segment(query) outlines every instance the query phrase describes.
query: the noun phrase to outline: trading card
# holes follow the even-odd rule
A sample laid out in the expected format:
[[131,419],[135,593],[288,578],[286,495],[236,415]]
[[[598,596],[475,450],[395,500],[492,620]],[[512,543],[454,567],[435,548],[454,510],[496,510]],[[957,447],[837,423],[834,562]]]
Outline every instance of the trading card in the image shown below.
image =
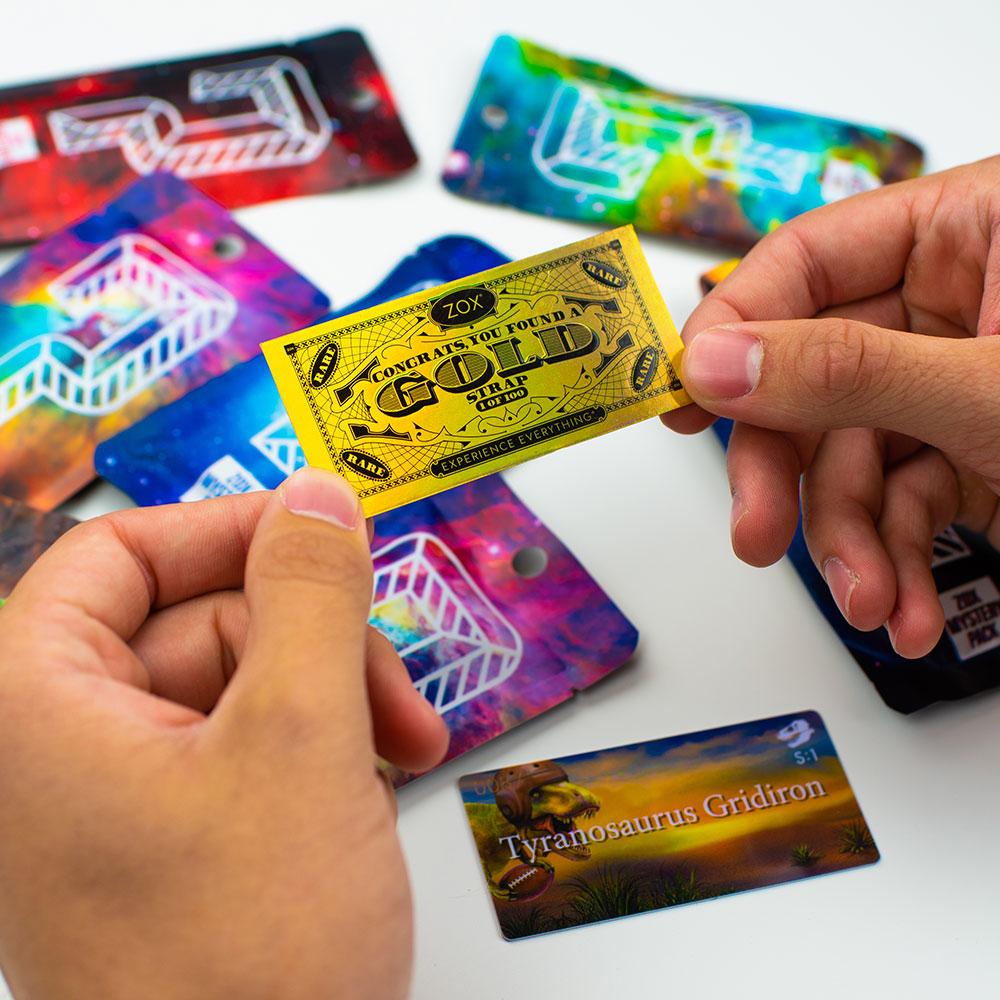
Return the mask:
[[510,940],[872,864],[880,856],[822,719],[814,712],[801,712],[748,723],[463,776],[458,784],[503,937]]
[[[561,541],[494,475],[376,517],[373,550],[375,581],[371,622],[395,645],[416,687],[435,707],[449,727],[448,761],[563,702],[628,662],[638,641],[638,632]],[[415,776],[393,771],[394,782],[401,785]]]
[[455,193],[539,213],[609,226],[630,223],[641,229],[745,249],[778,225],[803,212],[854,193],[919,174],[923,152],[907,138],[885,130],[777,108],[675,94],[652,88],[621,70],[585,60],[565,57],[524,40],[502,35],[495,42],[483,68],[443,173],[444,184]]
[[[95,461],[98,472],[142,505],[195,500],[213,496],[275,487],[306,461],[262,355],[258,355],[147,417],[98,446]],[[446,236],[425,244],[400,262],[380,284],[362,298],[332,315],[346,315],[504,263],[508,259],[491,247],[469,236]]]
[[683,346],[630,226],[263,343],[262,348],[309,464],[337,471],[356,487],[369,517],[551,451],[689,403],[676,370]]
[[60,514],[35,510],[15,500],[0,496],[0,605],[9,596],[15,585],[33,563],[54,541],[77,523],[73,518]]
[[357,31],[339,31],[286,45],[281,44],[0,89],[0,243],[23,242],[45,236],[118,195],[131,180],[160,170],[185,179],[227,207],[326,191],[392,176],[410,168],[417,158],[396,112],[390,91],[362,36]]
[[0,279],[0,492],[42,509],[51,509],[92,480],[96,443],[259,352],[259,341],[325,316],[330,303],[321,292],[235,222],[223,208],[179,178],[157,174],[136,182],[107,207],[29,249]]

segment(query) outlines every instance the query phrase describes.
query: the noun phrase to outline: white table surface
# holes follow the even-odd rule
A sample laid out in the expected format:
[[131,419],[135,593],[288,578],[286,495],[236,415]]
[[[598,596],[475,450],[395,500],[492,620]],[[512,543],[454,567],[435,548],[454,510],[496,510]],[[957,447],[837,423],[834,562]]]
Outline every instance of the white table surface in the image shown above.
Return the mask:
[[[1000,851],[997,847],[1000,691],[904,717],[887,708],[813,606],[789,564],[758,571],[737,563],[728,545],[728,497],[721,454],[713,437],[678,438],[651,421],[532,462],[508,474],[508,482],[579,557],[641,630],[635,663],[580,697],[402,791],[399,823],[414,886],[417,938],[415,998],[651,997],[868,996],[925,997],[1000,990]],[[997,152],[996,62],[1000,7],[978,0],[887,2],[639,2],[370,3],[171,0],[153,5],[126,0],[40,0],[4,4],[0,21],[0,84],[295,38],[347,25],[362,28],[389,80],[422,163],[404,179],[343,193],[272,203],[237,212],[242,221],[342,304],[365,291],[417,244],[445,233],[472,233],[516,258],[583,237],[592,229],[459,199],[446,193],[436,178],[491,40],[503,30],[617,65],[669,89],[782,105],[898,128],[923,142],[934,170]],[[454,782],[461,773],[752,719],[802,708],[817,708],[826,719],[884,858],[860,870],[511,944],[499,937]],[[660,286],[679,323],[698,301],[697,274],[723,256],[648,237],[643,243]],[[120,493],[102,484],[65,506],[85,517],[128,503]]]

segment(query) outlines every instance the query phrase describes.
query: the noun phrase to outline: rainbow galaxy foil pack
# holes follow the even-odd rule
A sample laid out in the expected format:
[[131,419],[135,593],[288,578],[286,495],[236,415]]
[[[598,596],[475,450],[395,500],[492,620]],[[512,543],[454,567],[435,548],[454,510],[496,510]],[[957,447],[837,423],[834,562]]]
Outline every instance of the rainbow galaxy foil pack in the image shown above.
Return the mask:
[[[959,525],[951,525],[932,540],[931,568],[945,615],[945,631],[932,652],[917,660],[904,658],[895,653],[884,627],[871,632],[858,631],[843,618],[820,571],[816,567],[806,545],[801,519],[787,554],[813,601],[889,707],[907,714],[938,701],[957,700],[1000,685],[1000,553],[983,537]],[[722,442],[727,445],[733,425],[729,420],[719,420],[712,426]]]
[[0,89],[0,243],[23,242],[45,236],[118,194],[131,180],[160,170],[187,179],[228,207],[326,191],[392,176],[411,167],[417,158],[398,117],[389,89],[362,36],[355,31],[340,31],[286,45],[282,44]]
[[444,171],[444,184],[456,193],[544,214],[583,220],[605,226],[631,223],[642,229],[743,248],[796,215],[844,196],[919,174],[923,152],[909,140],[884,130],[776,108],[673,94],[649,87],[623,71],[585,60],[565,57],[524,40],[502,35],[495,42],[483,68]]
[[689,403],[676,369],[683,346],[631,227],[624,227],[264,343],[262,349],[309,464],[336,471],[354,485],[368,517],[549,452]]
[[[565,701],[626,663],[637,644],[638,632],[567,549],[495,475],[394,510],[375,519],[373,625],[386,635],[404,660],[416,688],[436,707],[450,729],[448,761]],[[414,776],[394,771],[394,783],[401,785]],[[535,556],[522,565],[523,554]]]
[[58,513],[38,511],[12,499],[0,496],[0,604],[9,596],[14,586],[35,561],[54,541],[77,523],[73,518]]
[[106,207],[27,251],[0,279],[0,492],[42,509],[50,509],[91,481],[96,443],[258,352],[259,341],[324,316],[330,304],[323,294],[236,223],[225,210],[184,181],[163,173],[136,182]]
[[800,713],[469,775],[459,780],[461,795],[503,936],[510,940],[876,863],[879,854],[822,718],[814,712]]
[[[275,487],[306,461],[263,357],[259,355],[142,420],[99,446],[95,460],[97,471],[142,505],[194,500],[214,496]],[[335,315],[351,313],[504,263],[508,258],[473,237],[445,236],[422,246],[398,264],[376,288]]]

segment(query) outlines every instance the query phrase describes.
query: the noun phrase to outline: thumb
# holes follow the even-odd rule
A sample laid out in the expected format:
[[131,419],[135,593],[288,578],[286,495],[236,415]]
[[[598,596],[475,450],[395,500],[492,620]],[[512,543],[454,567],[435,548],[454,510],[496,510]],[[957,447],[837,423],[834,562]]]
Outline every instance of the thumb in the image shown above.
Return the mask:
[[995,389],[1000,363],[1000,338],[947,339],[895,331],[847,319],[827,318],[810,320],[736,323],[712,327],[694,336],[683,355],[682,381],[696,402],[713,413],[762,427],[795,432],[866,426],[897,431],[956,454],[979,458],[968,463],[981,466],[1000,435],[1000,396]]
[[247,557],[244,586],[249,613],[249,627],[245,651],[225,696],[230,703],[250,710],[256,725],[286,718],[297,737],[323,731],[353,751],[371,745],[371,721],[366,689],[367,620],[372,596],[372,566],[365,521],[357,495],[344,479],[332,473],[306,467],[296,472],[272,495],[255,531]]

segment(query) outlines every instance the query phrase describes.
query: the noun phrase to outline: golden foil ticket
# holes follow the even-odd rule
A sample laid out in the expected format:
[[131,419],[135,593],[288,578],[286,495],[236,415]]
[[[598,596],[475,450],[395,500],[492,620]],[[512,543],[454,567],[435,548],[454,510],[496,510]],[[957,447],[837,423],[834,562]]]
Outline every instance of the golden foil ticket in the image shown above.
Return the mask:
[[653,280],[633,229],[628,226],[263,343],[262,348],[308,462],[340,473],[357,489],[369,517],[560,448],[689,403],[677,373],[682,342]]

